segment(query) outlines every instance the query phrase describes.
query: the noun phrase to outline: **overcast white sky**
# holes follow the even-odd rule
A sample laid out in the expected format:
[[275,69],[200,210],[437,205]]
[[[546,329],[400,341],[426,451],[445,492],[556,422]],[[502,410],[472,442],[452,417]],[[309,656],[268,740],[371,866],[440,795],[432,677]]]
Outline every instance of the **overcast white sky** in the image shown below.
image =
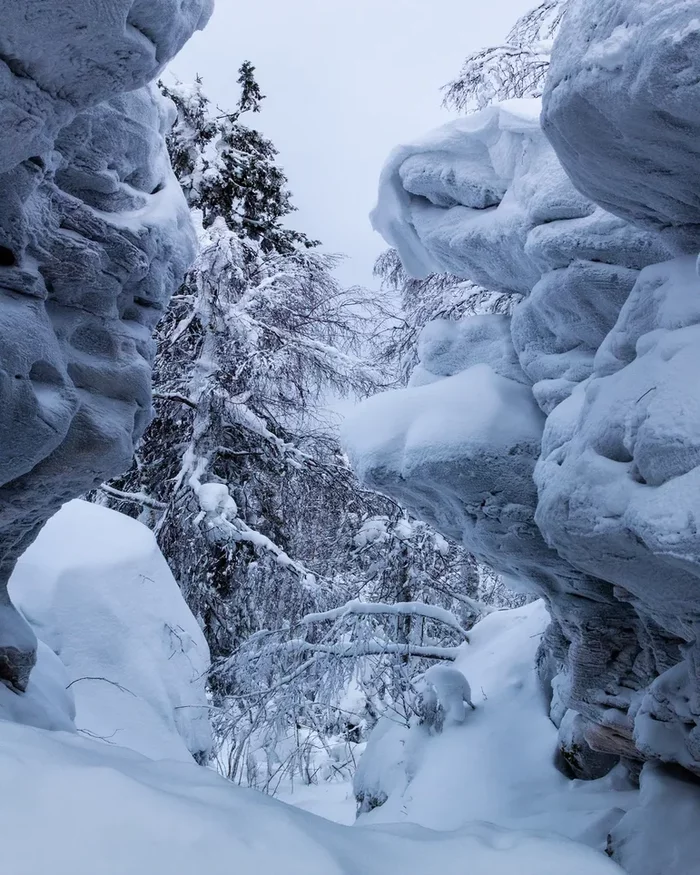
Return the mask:
[[256,123],[276,144],[299,211],[294,218],[294,226],[323,242],[326,249],[349,256],[340,273],[345,282],[371,283],[371,266],[385,244],[370,228],[367,216],[373,205],[381,165],[392,147],[450,119],[441,106],[440,87],[455,76],[467,52],[503,38],[518,15],[534,5],[534,0],[217,0],[217,8],[205,32],[196,34],[170,68],[185,83],[201,74],[208,95],[224,109],[232,107],[237,95],[237,67],[247,58],[257,67],[258,80],[267,98]]

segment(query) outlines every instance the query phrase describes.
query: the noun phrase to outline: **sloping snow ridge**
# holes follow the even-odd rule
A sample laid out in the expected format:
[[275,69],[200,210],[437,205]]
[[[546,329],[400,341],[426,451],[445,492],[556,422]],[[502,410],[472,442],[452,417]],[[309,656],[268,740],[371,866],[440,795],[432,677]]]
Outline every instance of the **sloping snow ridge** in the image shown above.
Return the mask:
[[139,522],[103,507],[77,500],[67,504],[45,525],[36,541],[21,558],[9,583],[12,598],[42,641],[56,653],[67,670],[67,686],[75,700],[75,727],[94,738],[105,739],[150,757],[191,761],[191,754],[205,756],[211,745],[205,684],[210,655],[202,632],[183,600],[178,585],[159,550],[152,532]]
[[[516,610],[494,612],[482,620],[470,633],[470,643],[453,665],[470,683],[474,707],[459,724],[449,724],[437,735],[426,726],[416,725],[409,730],[387,718],[376,731],[384,750],[383,764],[388,802],[359,818],[361,823],[415,822],[433,829],[458,829],[471,821],[486,821],[505,828],[540,830],[559,833],[603,850],[609,833],[628,809],[636,807],[638,795],[622,773],[596,782],[570,781],[555,768],[556,728],[550,720],[536,671],[535,655],[550,618],[543,603],[539,601]],[[355,787],[361,793],[365,765],[361,760]],[[381,788],[382,776],[371,776],[376,790]],[[369,738],[370,761],[375,740]],[[615,792],[615,783],[629,792]],[[399,775],[392,771],[400,764]]]
[[458,830],[475,821],[484,821],[505,829],[540,831],[563,836],[602,851],[614,847],[626,871],[648,875],[694,875],[700,843],[696,836],[700,805],[696,784],[651,765],[643,771],[641,793],[619,765],[608,776],[595,781],[569,780],[554,765],[557,731],[550,719],[535,666],[536,652],[550,620],[543,601],[515,610],[494,612],[482,620],[470,633],[470,642],[453,666],[470,682],[475,710],[467,712],[464,721],[447,723],[441,733],[416,723],[410,729],[384,718],[372,734],[355,779],[356,795],[387,801],[359,817],[360,825],[414,824],[437,830]]
[[[700,432],[697,396],[700,282],[697,269],[700,217],[697,206],[698,70],[700,66],[700,8],[695,0],[570,0],[567,20],[554,47],[552,73],[543,102],[543,131],[537,123],[538,102],[508,102],[451,124],[391,154],[382,176],[373,222],[415,276],[444,270],[492,289],[522,295],[506,328],[500,315],[489,333],[479,324],[469,345],[470,323],[428,326],[419,350],[421,360],[411,387],[365,401],[346,424],[345,440],[350,458],[364,482],[401,500],[492,566],[544,598],[552,621],[538,651],[539,672],[559,732],[558,745],[573,773],[593,779],[619,759],[641,786],[636,826],[654,823],[653,807],[678,795],[679,822],[689,822],[700,801],[700,685],[697,618],[700,614],[700,543],[697,520]],[[693,838],[672,831],[652,850],[643,829],[626,830],[627,818],[610,832],[610,851],[635,875],[699,871]]]
[[450,833],[437,833],[417,826],[370,829],[340,826],[276,801],[254,791],[241,789],[209,770],[172,761],[155,762],[130,751],[74,736],[1,722],[0,727],[0,775],[4,786],[13,788],[0,802],[0,836],[3,848],[3,871],[11,875],[34,875],[46,871],[62,875],[189,875],[203,871],[212,875],[277,875],[282,872],[297,875],[463,875],[466,866],[473,875],[611,875],[620,870],[608,859],[572,842],[535,833],[517,833],[481,823]]

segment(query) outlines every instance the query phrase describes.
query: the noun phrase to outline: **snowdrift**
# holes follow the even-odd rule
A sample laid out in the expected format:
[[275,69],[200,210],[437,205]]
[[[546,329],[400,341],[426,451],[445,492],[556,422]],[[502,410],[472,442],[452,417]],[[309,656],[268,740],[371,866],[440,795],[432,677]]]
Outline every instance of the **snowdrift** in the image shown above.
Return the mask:
[[64,506],[46,525],[35,542],[20,559],[9,585],[14,601],[40,638],[59,658],[66,671],[65,687],[76,703],[75,726],[82,732],[154,758],[191,761],[193,755],[204,760],[212,744],[205,688],[210,655],[202,631],[183,600],[180,590],[149,529],[139,522],[109,509],[82,501],[73,501]]
[[342,827],[228,782],[213,771],[195,764],[190,754],[204,751],[209,740],[203,684],[207,656],[205,643],[148,529],[132,519],[98,506],[78,501],[67,504],[49,523],[19,563],[11,584],[13,595],[36,630],[58,652],[58,656],[42,643],[27,693],[19,695],[0,685],[0,783],[13,789],[0,804],[0,842],[3,874],[32,875],[49,870],[57,875],[185,875],[200,871],[218,875],[276,875],[281,871],[310,875],[400,875],[416,872],[462,875],[466,860],[473,875],[602,875],[619,871],[608,859],[559,836],[473,823],[446,834],[411,825],[367,829]]
[[[619,765],[606,777],[595,781],[569,780],[554,764],[558,733],[548,714],[548,705],[536,667],[536,655],[550,619],[544,603],[536,602],[516,610],[493,612],[476,625],[454,666],[469,680],[476,709],[459,724],[447,724],[439,734],[418,723],[408,729],[385,718],[372,734],[355,779],[355,793],[387,801],[359,817],[360,825],[415,824],[437,830],[460,830],[473,821],[485,821],[503,829],[539,831],[570,838],[599,851],[613,853],[626,870],[637,875],[691,875],[700,848],[693,825],[700,814],[700,795],[695,784],[655,767],[644,769],[640,792]],[[577,753],[575,741],[564,750],[572,763]]]
[[10,875],[36,875],[47,870],[60,875],[188,875],[199,871],[216,875],[276,875],[282,871],[295,875],[404,875],[408,872],[462,875],[466,865],[473,875],[612,875],[620,870],[603,856],[559,838],[501,830],[491,825],[476,825],[451,833],[435,833],[417,826],[376,829],[341,827],[250,790],[240,789],[205,768],[173,762],[155,762],[122,748],[73,736],[0,722],[0,780],[13,790],[0,806],[0,839],[3,849],[3,871]]

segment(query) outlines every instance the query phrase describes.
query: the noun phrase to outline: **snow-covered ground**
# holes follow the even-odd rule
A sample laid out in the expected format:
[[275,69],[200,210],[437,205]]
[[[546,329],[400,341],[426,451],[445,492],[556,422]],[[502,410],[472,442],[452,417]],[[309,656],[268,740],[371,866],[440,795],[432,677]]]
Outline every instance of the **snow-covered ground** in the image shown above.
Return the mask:
[[351,781],[332,781],[309,785],[296,784],[292,787],[281,788],[276,795],[276,799],[337,823],[349,826],[355,824],[357,806]]
[[618,871],[610,861],[574,844],[541,835],[506,831],[484,824],[474,824],[455,833],[436,833],[413,826],[366,829],[340,826],[259,794],[238,788],[206,768],[170,761],[153,761],[125,749],[65,733],[55,733],[4,722],[0,724],[0,781],[11,790],[0,800],[0,839],[4,845],[2,871],[11,875],[126,875],[189,875],[200,872],[209,875],[359,875],[463,875],[468,860],[470,875],[606,875]]
[[[485,622],[470,653],[505,647],[505,656],[494,657],[492,672],[473,677],[479,709],[460,730],[447,730],[438,745],[424,746],[426,762],[435,754],[440,771],[432,778],[418,774],[410,789],[411,816],[401,810],[410,798],[404,793],[388,801],[381,818],[399,823],[347,827],[324,818],[351,821],[354,805],[345,783],[329,784],[284,795],[294,806],[236,786],[209,769],[197,766],[185,751],[202,748],[199,709],[181,708],[184,698],[202,691],[190,665],[161,633],[160,625],[175,623],[197,643],[197,629],[147,530],[134,521],[96,506],[72,503],[55,518],[26,557],[13,583],[13,593],[37,628],[67,662],[64,669],[46,647],[41,650],[46,669],[22,701],[8,690],[0,701],[0,781],[8,790],[0,801],[0,836],[3,875],[188,875],[200,871],[212,875],[407,875],[463,875],[468,860],[470,875],[610,875],[619,869],[603,855],[562,837],[542,832],[546,817],[502,818],[501,812],[527,801],[531,791],[540,795],[540,808],[563,799],[565,782],[548,771],[538,785],[536,773],[547,756],[548,736],[539,742],[531,733],[542,722],[529,690],[517,688],[529,656],[519,652],[524,636],[507,634],[514,625],[536,636],[543,622],[542,609]],[[498,720],[517,717],[517,705],[524,705],[525,754],[534,760],[515,776],[507,776],[508,751],[499,770],[498,752],[511,734]],[[462,743],[477,726],[483,769],[473,774],[471,798],[457,778],[475,767]],[[28,726],[27,711],[6,705],[15,700],[29,703],[46,718]],[[71,684],[68,678],[89,669],[106,680]],[[440,781],[442,821],[429,817],[428,807],[437,805]],[[77,700],[77,733],[71,723],[71,696]],[[439,832],[415,824],[430,819]],[[416,799],[421,786],[427,795],[425,806]],[[478,792],[484,796],[484,807],[473,804]],[[58,730],[44,728],[52,714]],[[509,778],[500,789],[487,783]],[[479,700],[481,686],[493,699]],[[107,738],[110,726],[124,730]],[[154,581],[149,589],[140,577]]]
[[468,711],[463,725],[448,725],[437,735],[418,725],[407,730],[396,724],[380,724],[355,777],[357,789],[375,795],[386,793],[386,804],[360,816],[359,824],[416,824],[436,830],[460,830],[475,822],[486,822],[507,830],[530,830],[567,837],[596,849],[600,854],[609,849],[632,875],[695,875],[700,869],[696,823],[700,822],[700,792],[688,775],[647,764],[642,773],[640,791],[632,787],[622,766],[598,781],[570,781],[553,766],[558,734],[550,720],[535,668],[535,653],[549,618],[542,601],[515,610],[493,612],[470,632],[470,641],[455,664],[471,684],[476,711]]
[[[485,821],[506,828],[550,831],[605,850],[608,835],[627,809],[635,805],[639,795],[618,772],[597,782],[570,781],[553,765],[558,733],[551,721],[535,671],[535,653],[549,618],[542,601],[518,609],[491,613],[471,631],[470,640],[456,666],[470,682],[476,711],[468,711],[464,724],[447,726],[439,736],[419,726],[407,731],[395,724],[382,739],[382,767],[389,767],[389,748],[403,767],[389,776],[388,799],[385,805],[361,816],[361,823],[414,822],[433,829],[452,830],[474,821]],[[376,786],[380,778],[368,756],[366,768],[373,773],[367,777]],[[361,763],[359,781],[364,777]]]

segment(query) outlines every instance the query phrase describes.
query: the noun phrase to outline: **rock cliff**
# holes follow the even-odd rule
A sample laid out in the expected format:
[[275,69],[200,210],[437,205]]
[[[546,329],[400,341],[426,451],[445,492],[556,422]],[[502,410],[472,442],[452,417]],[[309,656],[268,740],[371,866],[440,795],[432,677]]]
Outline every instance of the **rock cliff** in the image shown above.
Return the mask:
[[211,11],[210,0],[40,0],[6,5],[0,37],[0,405],[4,413],[0,422],[0,679],[19,690],[24,689],[35,658],[35,638],[7,597],[7,582],[17,559],[49,517],[65,502],[125,469],[150,415],[151,330],[188,266],[194,245],[187,208],[169,164],[163,136],[171,122],[170,111],[148,85]]

